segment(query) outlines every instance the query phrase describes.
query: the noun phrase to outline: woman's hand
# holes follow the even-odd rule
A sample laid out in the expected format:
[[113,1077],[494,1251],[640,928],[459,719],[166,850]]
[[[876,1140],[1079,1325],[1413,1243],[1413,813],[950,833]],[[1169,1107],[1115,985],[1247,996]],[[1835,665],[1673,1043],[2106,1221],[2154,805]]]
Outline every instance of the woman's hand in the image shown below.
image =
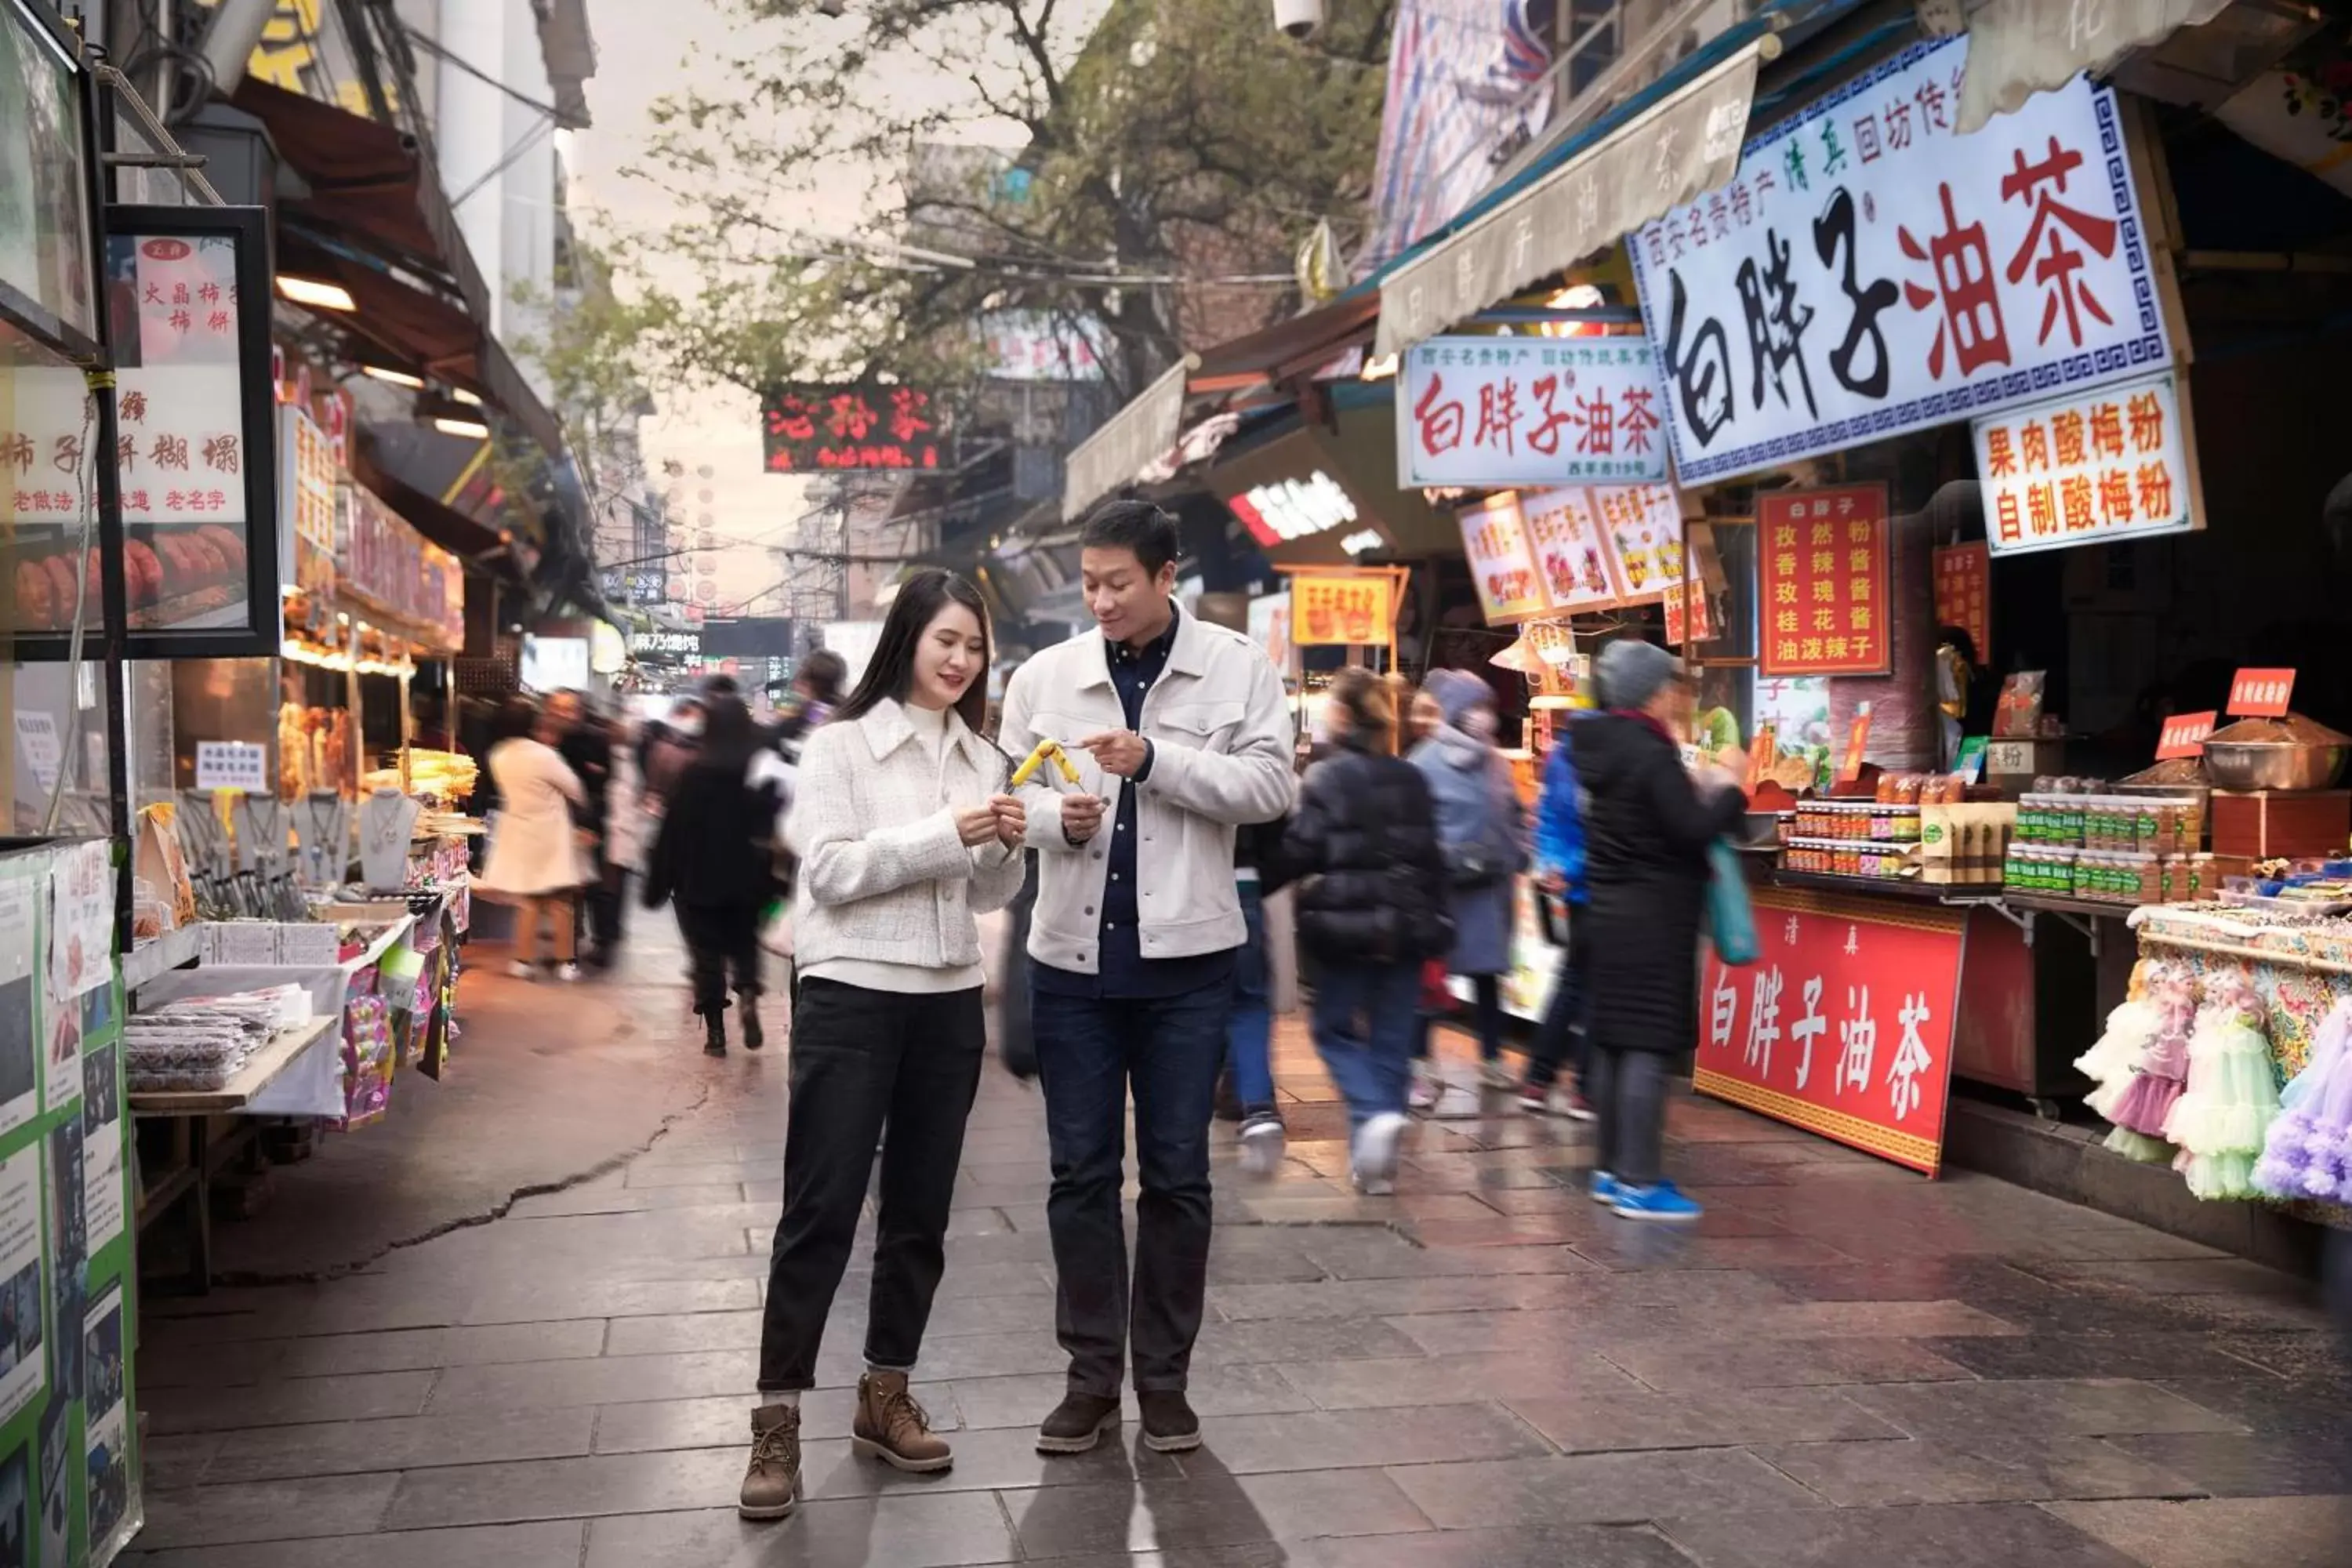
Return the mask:
[[997,840],[1000,837],[998,810],[992,803],[955,811],[953,816],[961,843],[968,847],[977,847]]
[[998,841],[1009,849],[1017,848],[1023,844],[1025,835],[1025,806],[1015,797],[1004,794],[991,797],[988,805],[993,814]]

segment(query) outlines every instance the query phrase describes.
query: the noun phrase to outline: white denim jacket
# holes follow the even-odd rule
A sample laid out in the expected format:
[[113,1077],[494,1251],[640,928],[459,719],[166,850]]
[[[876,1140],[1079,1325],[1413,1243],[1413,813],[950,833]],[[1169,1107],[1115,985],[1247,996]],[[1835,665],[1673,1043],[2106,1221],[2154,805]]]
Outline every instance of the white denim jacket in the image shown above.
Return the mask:
[[1180,625],[1162,675],[1144,696],[1139,731],[1154,747],[1148,780],[1138,785],[1105,773],[1076,741],[1128,726],[1099,629],[1043,650],[1014,673],[1003,701],[999,743],[1016,759],[1047,736],[1062,742],[1082,776],[1076,787],[1107,800],[1101,829],[1089,842],[1073,847],[1063,833],[1058,785],[1039,781],[1023,788],[1030,846],[1039,850],[1039,886],[1028,950],[1034,960],[1068,973],[1097,973],[1099,917],[1120,787],[1138,789],[1136,864],[1140,951],[1146,960],[1196,956],[1239,947],[1247,936],[1234,875],[1234,828],[1281,818],[1295,799],[1291,729],[1279,677],[1266,653],[1241,635],[1180,612]]

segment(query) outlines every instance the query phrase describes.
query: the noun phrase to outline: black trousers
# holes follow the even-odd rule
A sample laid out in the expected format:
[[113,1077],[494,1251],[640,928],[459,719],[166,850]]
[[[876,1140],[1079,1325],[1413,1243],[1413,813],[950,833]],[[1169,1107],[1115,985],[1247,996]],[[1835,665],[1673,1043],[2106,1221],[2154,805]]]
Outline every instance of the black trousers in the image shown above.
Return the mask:
[[594,878],[583,892],[587,925],[582,928],[592,938],[593,953],[600,963],[607,963],[625,937],[625,925],[627,868],[604,859],[604,846],[600,842],[595,850]]
[[717,1015],[725,1011],[730,974],[734,991],[748,998],[760,994],[759,907],[751,905],[694,905],[679,902],[675,905],[682,934],[688,947],[695,1012],[703,1015]]
[[1551,996],[1530,1048],[1526,1080],[1530,1087],[1548,1088],[1555,1083],[1563,1064],[1571,1065],[1577,1076],[1579,1091],[1587,1091],[1591,1054],[1585,990],[1591,923],[1580,911],[1572,911],[1570,920],[1570,942],[1561,951]]
[[757,1387],[763,1393],[812,1388],[826,1319],[851,1253],[880,1137],[879,1202],[865,1356],[878,1370],[913,1369],[944,1268],[944,1240],[967,1121],[978,1087],[986,1034],[982,989],[912,994],[881,992],[804,976],[799,983],[791,1045],[784,1205],[772,1246]]

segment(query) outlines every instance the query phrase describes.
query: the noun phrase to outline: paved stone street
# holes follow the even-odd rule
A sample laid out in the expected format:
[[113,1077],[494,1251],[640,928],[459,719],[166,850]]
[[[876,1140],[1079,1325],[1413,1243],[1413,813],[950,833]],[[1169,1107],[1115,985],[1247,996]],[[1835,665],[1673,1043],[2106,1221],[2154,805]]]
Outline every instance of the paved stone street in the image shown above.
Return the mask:
[[[690,1040],[674,948],[652,919],[626,974],[561,996],[506,981],[477,949],[461,1056],[432,1116],[362,1132],[278,1178],[282,1207],[247,1225],[254,1249],[365,1266],[330,1282],[245,1288],[147,1308],[140,1401],[152,1418],[140,1561],[155,1568],[595,1568],[1055,1563],[1060,1568],[1501,1568],[1903,1564],[1906,1568],[2341,1568],[2352,1552],[2352,1384],[2300,1283],[2140,1227],[1963,1172],[1934,1184],[1740,1111],[1685,1099],[1674,1106],[1670,1165],[1710,1207],[1689,1234],[1629,1226],[1584,1199],[1582,1133],[1457,1093],[1447,1118],[1416,1127],[1397,1198],[1360,1201],[1346,1190],[1342,1114],[1295,1026],[1279,1051],[1294,1131],[1288,1169],[1270,1184],[1241,1177],[1221,1129],[1218,1246],[1193,1385],[1206,1446],[1171,1458],[1125,1440],[1077,1459],[1036,1456],[1031,1428],[1060,1392],[1044,1209],[1047,1170],[1037,1095],[991,1066],[974,1116],[920,1394],[957,1447],[950,1473],[908,1478],[851,1457],[845,1445],[866,1281],[845,1283],[807,1416],[806,1503],[789,1523],[746,1526],[733,1513],[781,1158],[783,1051],[705,1064]],[[634,1155],[562,1189],[453,1215],[446,1172],[553,1163],[573,1175]],[[361,1208],[340,1237],[312,1183]]]

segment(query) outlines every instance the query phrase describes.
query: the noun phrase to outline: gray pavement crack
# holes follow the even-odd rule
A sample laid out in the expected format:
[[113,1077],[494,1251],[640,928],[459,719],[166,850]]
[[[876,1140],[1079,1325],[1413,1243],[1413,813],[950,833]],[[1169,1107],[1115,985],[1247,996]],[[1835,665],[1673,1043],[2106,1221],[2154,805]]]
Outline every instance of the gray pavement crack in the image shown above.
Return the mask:
[[505,1197],[482,1211],[455,1216],[412,1235],[393,1239],[362,1258],[314,1269],[282,1272],[255,1271],[215,1271],[215,1288],[263,1288],[324,1283],[359,1274],[394,1253],[412,1248],[465,1229],[488,1225],[506,1217],[516,1204],[529,1198],[558,1194],[620,1170],[656,1147],[677,1125],[698,1114],[709,1104],[715,1087],[706,1081],[694,1101],[668,1114],[646,1139],[583,1170],[553,1181],[530,1184],[511,1190]]

